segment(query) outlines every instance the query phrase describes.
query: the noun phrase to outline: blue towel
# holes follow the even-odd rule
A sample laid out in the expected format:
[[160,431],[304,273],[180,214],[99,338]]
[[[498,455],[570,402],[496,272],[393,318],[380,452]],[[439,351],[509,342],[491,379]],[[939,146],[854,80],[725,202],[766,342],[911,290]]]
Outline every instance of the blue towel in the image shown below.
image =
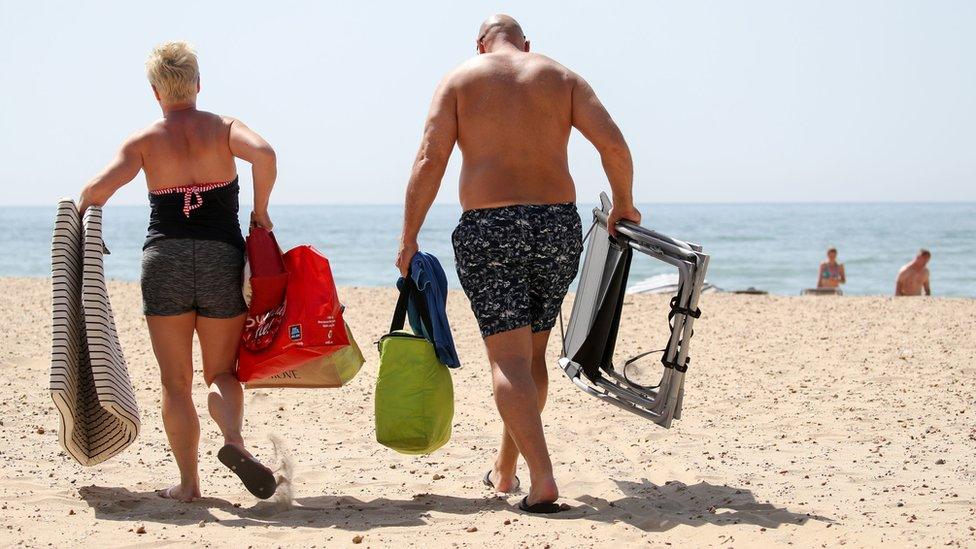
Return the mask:
[[423,297],[431,319],[433,334],[429,333],[421,321],[419,311],[413,300],[409,298],[407,311],[410,324],[414,333],[422,335],[434,345],[439,360],[445,365],[452,368],[460,367],[460,363],[456,350],[446,311],[446,302],[448,290],[446,276],[436,256],[423,252],[417,252],[411,260],[410,275]]

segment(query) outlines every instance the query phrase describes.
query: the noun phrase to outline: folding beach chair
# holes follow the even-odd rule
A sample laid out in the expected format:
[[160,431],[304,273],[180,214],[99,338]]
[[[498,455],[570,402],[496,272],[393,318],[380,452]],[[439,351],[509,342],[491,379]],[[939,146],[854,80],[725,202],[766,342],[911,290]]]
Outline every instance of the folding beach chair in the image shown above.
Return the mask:
[[[601,207],[593,209],[594,221],[587,237],[587,246],[571,316],[564,336],[562,357],[558,362],[566,374],[580,389],[589,394],[651,420],[668,429],[673,419],[680,419],[684,378],[689,362],[689,345],[693,332],[694,320],[700,316],[698,302],[709,259],[700,246],[675,239],[626,221],[617,225],[617,238],[610,238],[607,228],[607,221],[611,203],[606,194],[601,192]],[[643,353],[628,359],[619,369],[612,363],[630,266],[635,251],[676,266],[679,277],[678,291],[670,303],[669,321],[670,334],[661,359],[664,369],[659,384],[652,386],[641,385],[628,378],[627,367],[655,351]]]

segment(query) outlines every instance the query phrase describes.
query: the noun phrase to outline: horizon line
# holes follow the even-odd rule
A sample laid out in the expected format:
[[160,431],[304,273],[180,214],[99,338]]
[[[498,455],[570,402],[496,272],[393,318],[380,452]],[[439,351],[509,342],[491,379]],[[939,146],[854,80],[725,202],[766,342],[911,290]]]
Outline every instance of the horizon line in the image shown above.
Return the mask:
[[[729,206],[742,205],[876,205],[885,204],[910,205],[914,204],[935,205],[952,204],[965,205],[976,204],[976,199],[971,200],[880,200],[816,201],[812,200],[808,201],[773,200],[763,201],[698,201],[694,202],[672,201],[635,201],[635,205],[725,205]],[[344,206],[358,207],[371,206],[403,206],[404,202],[283,202],[273,203],[272,207],[277,206],[295,207]],[[24,203],[22,204],[0,204],[0,208],[42,208],[52,207],[49,203]],[[123,202],[116,204],[108,204],[107,207],[143,207],[148,206],[148,202],[142,203]],[[431,207],[460,206],[458,202],[434,202]],[[241,201],[241,207],[253,205]]]

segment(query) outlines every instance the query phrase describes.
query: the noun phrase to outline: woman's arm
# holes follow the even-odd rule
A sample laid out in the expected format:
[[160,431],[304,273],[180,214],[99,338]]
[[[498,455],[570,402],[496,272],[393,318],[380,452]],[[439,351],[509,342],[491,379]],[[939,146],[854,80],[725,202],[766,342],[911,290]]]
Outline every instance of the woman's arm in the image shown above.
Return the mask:
[[122,145],[115,158],[104,170],[83,187],[79,199],[78,206],[79,212],[83,214],[89,207],[95,205],[102,206],[120,188],[132,180],[137,176],[143,165],[141,152],[139,146],[139,140],[137,136],[130,136]]
[[845,284],[846,282],[846,276],[844,266],[843,264],[840,264],[839,267],[840,283]]
[[258,134],[249,128],[241,121],[230,118],[231,122],[229,142],[232,154],[252,164],[252,172],[254,199],[254,204],[251,220],[252,224],[270,230],[274,227],[268,213],[270,196],[277,177],[276,154],[273,148]]

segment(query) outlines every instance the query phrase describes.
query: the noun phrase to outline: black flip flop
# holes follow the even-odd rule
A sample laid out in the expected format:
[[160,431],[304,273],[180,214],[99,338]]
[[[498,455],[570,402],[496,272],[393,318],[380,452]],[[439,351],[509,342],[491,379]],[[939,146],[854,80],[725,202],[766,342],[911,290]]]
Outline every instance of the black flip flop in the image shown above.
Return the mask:
[[270,498],[276,491],[277,483],[272,471],[254,458],[246,454],[238,447],[229,444],[222,447],[218,452],[217,456],[220,461],[238,476],[251,494],[260,499]]
[[538,502],[535,504],[529,505],[527,501],[529,496],[525,496],[519,503],[518,508],[523,512],[535,514],[555,514],[569,509],[569,507],[562,504],[558,504],[554,502]]
[[[483,479],[483,484],[490,488],[495,489],[494,483],[490,480],[491,468],[486,473]],[[516,474],[515,477],[515,485],[510,491],[505,493],[513,493],[517,492],[520,488],[520,480]]]

